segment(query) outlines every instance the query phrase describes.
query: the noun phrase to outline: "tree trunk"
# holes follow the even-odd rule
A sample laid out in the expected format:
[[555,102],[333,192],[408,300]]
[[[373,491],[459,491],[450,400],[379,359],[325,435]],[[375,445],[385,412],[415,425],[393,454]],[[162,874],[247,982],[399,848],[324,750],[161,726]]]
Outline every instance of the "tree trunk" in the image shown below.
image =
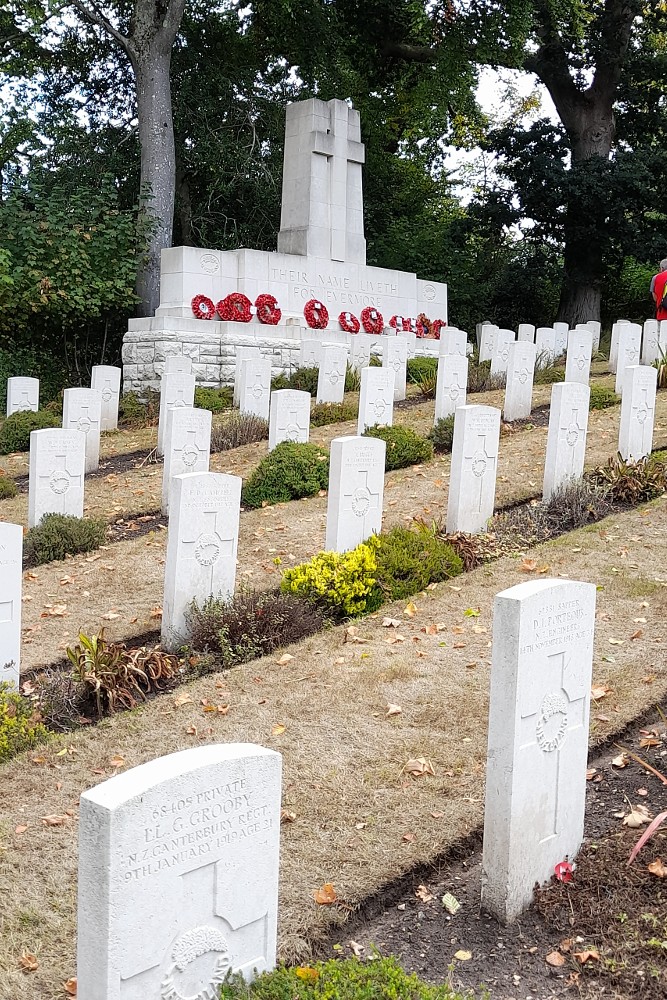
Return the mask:
[[172,245],[174,199],[175,195],[175,154],[170,81],[171,48],[161,49],[157,46],[137,54],[133,61],[135,71],[139,135],[141,154],[141,205],[151,224],[147,261],[138,274],[137,289],[140,298],[139,315],[153,316],[159,303],[161,250]]

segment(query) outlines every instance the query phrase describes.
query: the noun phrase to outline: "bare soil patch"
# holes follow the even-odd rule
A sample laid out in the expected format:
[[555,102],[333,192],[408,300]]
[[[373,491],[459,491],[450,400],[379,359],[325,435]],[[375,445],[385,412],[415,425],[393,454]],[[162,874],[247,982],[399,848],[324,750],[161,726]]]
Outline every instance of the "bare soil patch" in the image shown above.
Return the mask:
[[[414,868],[440,856],[480,826],[483,804],[492,603],[496,592],[527,578],[518,555],[481,568],[415,598],[416,613],[405,615],[403,603],[384,609],[401,623],[398,628],[382,627],[382,614],[358,622],[358,641],[346,641],[346,627],[330,629],[290,648],[293,659],[281,667],[272,656],[199,681],[95,727],[55,739],[43,749],[15,760],[0,768],[0,997],[51,1000],[62,997],[61,983],[74,974],[77,813],[80,792],[119,770],[201,742],[247,740],[276,748],[284,754],[284,805],[296,818],[283,827],[280,917],[280,954],[286,961],[305,960],[362,901]],[[664,531],[665,498],[531,550],[539,567],[547,574],[594,581],[599,587],[594,677],[610,691],[592,711],[591,740],[597,744],[664,696],[667,685],[665,638],[667,538]],[[333,881],[341,906],[317,907],[312,891]],[[404,773],[407,760],[423,756],[432,762],[434,774],[415,779]],[[38,970],[25,976],[17,964],[23,949],[37,955]],[[134,584],[124,564],[114,571],[125,591]],[[284,511],[258,515],[276,532]],[[202,700],[230,706],[227,714],[204,712]],[[43,816],[63,816],[62,825],[46,825]],[[402,713],[387,717],[387,703],[400,705]],[[151,536],[132,544],[146,546]]]

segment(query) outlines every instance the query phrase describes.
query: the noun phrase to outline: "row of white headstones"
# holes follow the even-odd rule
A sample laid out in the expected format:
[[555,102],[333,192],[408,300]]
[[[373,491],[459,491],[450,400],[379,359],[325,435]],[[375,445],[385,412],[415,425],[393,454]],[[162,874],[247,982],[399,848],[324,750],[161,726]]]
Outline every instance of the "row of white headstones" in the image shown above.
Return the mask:
[[[79,995],[97,1000],[142,1000],[147,997],[215,999],[229,969],[248,977],[274,966],[276,959],[281,791],[281,754],[254,744],[217,744],[185,750],[138,766],[83,793],[80,802],[77,971]],[[498,594],[494,605],[481,905],[505,924],[514,920],[530,904],[535,884],[547,881],[564,860],[574,861],[583,839],[596,588],[592,583],[549,579],[524,583]]]
[[[162,379],[157,451],[164,453],[162,508],[169,518],[161,639],[166,648],[176,648],[185,638],[187,609],[193,600],[203,601],[212,593],[228,599],[235,589],[242,478],[209,472],[212,412],[194,407],[195,377],[187,372],[191,360],[173,356]],[[392,424],[397,364],[405,385],[406,347],[399,338],[387,340],[383,367],[362,367],[357,435],[335,438],[331,443],[325,549],[343,553],[381,530],[386,446],[382,440],[362,436],[368,426]],[[434,420],[455,416],[446,526],[448,532],[483,532],[494,511],[501,411],[493,407],[466,404],[467,367],[465,334],[450,339],[448,347],[461,353],[443,353],[439,359]],[[590,330],[569,331],[565,382],[553,385],[542,491],[546,500],[566,482],[582,477],[584,469],[590,390],[588,383],[592,345]],[[35,524],[46,513],[83,515],[86,432],[82,429],[43,429],[31,433],[29,500],[29,524]],[[311,394],[295,390],[270,391],[270,362],[251,347],[252,354],[239,361],[236,392],[242,412],[269,416],[269,450],[282,441],[309,441]],[[618,364],[622,394],[618,449],[625,460],[638,460],[649,454],[652,447],[657,371],[652,366]],[[4,522],[1,526],[7,570],[0,585],[0,602],[12,609],[0,623],[4,653],[0,677],[18,683],[20,660],[21,528]],[[507,348],[504,418],[514,420],[530,417],[537,344],[515,340]],[[320,379],[330,348],[319,344]],[[624,327],[619,336],[619,358],[627,358]],[[343,388],[346,361],[335,368]],[[303,364],[314,363],[306,349]],[[100,390],[66,390],[86,394]],[[99,434],[92,424],[87,433]]]

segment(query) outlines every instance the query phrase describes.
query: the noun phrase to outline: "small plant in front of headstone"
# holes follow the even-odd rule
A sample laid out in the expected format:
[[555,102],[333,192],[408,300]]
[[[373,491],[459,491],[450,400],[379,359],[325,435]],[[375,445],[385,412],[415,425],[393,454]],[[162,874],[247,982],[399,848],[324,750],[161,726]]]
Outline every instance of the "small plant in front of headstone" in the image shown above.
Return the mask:
[[105,541],[107,525],[105,521],[51,513],[44,516],[39,523],[28,531],[24,538],[23,551],[23,568],[30,568],[56,560],[61,560],[68,556],[92,551],[100,547]]
[[365,430],[365,436],[380,438],[386,442],[386,458],[385,465],[386,471],[392,471],[423,462],[429,462],[433,457],[433,446],[431,442],[419,435],[410,428],[401,426],[376,426]]
[[361,387],[361,372],[356,368],[352,367],[348,364],[346,371],[344,391],[347,392],[358,392]]
[[383,596],[383,602],[407,598],[424,589],[430,584],[442,582],[463,573],[463,563],[448,541],[441,539],[433,529],[420,523],[416,530],[400,527],[393,528],[390,532],[377,536],[376,559],[376,584]]
[[0,455],[30,450],[30,433],[34,430],[61,426],[57,415],[45,410],[37,411],[22,411],[14,413],[5,420],[0,431]]
[[561,363],[549,361],[542,365],[536,365],[534,376],[534,385],[547,385],[565,381],[565,369]]
[[451,453],[453,440],[454,428],[454,414],[447,417],[437,420],[429,434],[429,438],[433,443],[434,450],[438,453]]
[[218,413],[231,408],[232,404],[232,390],[226,387],[214,388],[215,387],[196,386],[194,396],[194,406],[203,409],[207,409],[214,413]]
[[491,365],[490,360],[481,362],[480,363],[476,354],[469,359],[467,389],[467,393],[473,393],[488,391],[492,386],[490,371]]
[[17,495],[18,489],[15,482],[11,477],[4,475],[0,475],[0,500],[13,498]]
[[[283,593],[294,594],[311,602],[335,618],[355,617],[375,608],[381,603],[381,596],[376,589],[376,577],[377,563],[376,559],[377,535],[353,549],[342,553],[330,551],[320,552],[307,562],[286,570],[283,575],[281,586]],[[376,599],[370,606],[372,595]]]
[[241,501],[245,507],[252,508],[313,496],[328,487],[329,459],[327,452],[313,444],[286,442],[280,442],[260,463],[243,485]]
[[160,392],[148,389],[140,398],[135,392],[128,392],[121,397],[119,402],[118,421],[119,427],[125,429],[137,429],[150,426],[157,426],[159,418]]
[[311,426],[317,427],[335,423],[343,422],[357,419],[357,408],[354,404],[344,402],[342,403],[325,403],[317,404],[312,408],[310,416],[310,422]]
[[221,421],[214,424],[211,431],[211,440],[210,447],[211,453],[226,451],[245,445],[268,439],[269,435],[269,422],[256,415],[247,413],[242,414],[237,411],[233,411],[225,416]]
[[319,373],[319,368],[316,366],[297,368],[288,378],[285,385],[279,387],[299,390],[309,392],[312,396],[316,396]]
[[48,733],[41,721],[41,715],[30,701],[11,688],[8,684],[0,682],[0,763],[8,760],[20,753],[33,748],[48,739]]
[[613,507],[612,494],[607,486],[586,478],[568,480],[560,485],[542,505],[543,512],[554,533],[560,533],[577,529],[587,524],[601,520],[611,512]]
[[406,367],[406,373],[407,381],[420,385],[424,378],[437,377],[438,362],[438,358],[434,357],[420,357],[409,358]]
[[151,692],[160,690],[177,676],[179,669],[178,658],[159,650],[145,648],[127,649],[124,643],[106,642],[103,628],[99,634],[90,636],[80,633],[78,644],[67,648],[67,656],[73,667],[73,680],[87,689],[89,696],[94,702],[98,717],[123,709],[133,708]]
[[590,393],[589,410],[599,410],[607,408],[620,403],[620,399],[613,390],[605,386],[596,385],[592,385],[590,389]]
[[650,455],[636,462],[625,462],[620,457],[610,458],[606,465],[596,469],[592,476],[593,481],[607,488],[617,503],[634,505],[654,499],[662,495],[667,488],[667,478],[665,465],[654,456]]

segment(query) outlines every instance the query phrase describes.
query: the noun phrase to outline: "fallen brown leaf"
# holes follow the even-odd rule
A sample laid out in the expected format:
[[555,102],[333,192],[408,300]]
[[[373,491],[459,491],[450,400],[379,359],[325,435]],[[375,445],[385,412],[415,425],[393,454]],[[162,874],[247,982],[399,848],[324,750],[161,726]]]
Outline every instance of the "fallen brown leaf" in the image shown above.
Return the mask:
[[415,892],[415,896],[423,902],[426,903],[432,901],[435,897],[424,884],[420,884]]
[[63,983],[63,987],[68,996],[75,997],[77,996],[77,977],[72,977]]
[[660,878],[667,878],[667,866],[660,857],[655,860],[647,865],[647,870],[652,874]]
[[551,966],[554,967],[562,967],[565,963],[565,958],[559,951],[555,951],[555,950],[546,955],[545,961]]
[[402,708],[395,704],[389,703],[386,707],[386,716],[388,717],[397,715],[402,713]]
[[598,951],[593,949],[594,950],[584,950],[580,952],[574,952],[574,958],[582,964],[582,965],[589,961],[599,961],[600,957]]
[[38,967],[38,962],[36,957],[34,954],[27,952],[23,952],[20,957],[19,962],[19,966],[24,973],[36,971]]
[[432,762],[423,757],[418,758],[414,758],[407,761],[403,768],[403,772],[406,772],[414,776],[433,775],[435,774],[433,767]]
[[318,905],[329,905],[333,903],[337,900],[337,895],[334,887],[332,883],[326,883],[319,889],[315,890],[313,894],[315,901]]

